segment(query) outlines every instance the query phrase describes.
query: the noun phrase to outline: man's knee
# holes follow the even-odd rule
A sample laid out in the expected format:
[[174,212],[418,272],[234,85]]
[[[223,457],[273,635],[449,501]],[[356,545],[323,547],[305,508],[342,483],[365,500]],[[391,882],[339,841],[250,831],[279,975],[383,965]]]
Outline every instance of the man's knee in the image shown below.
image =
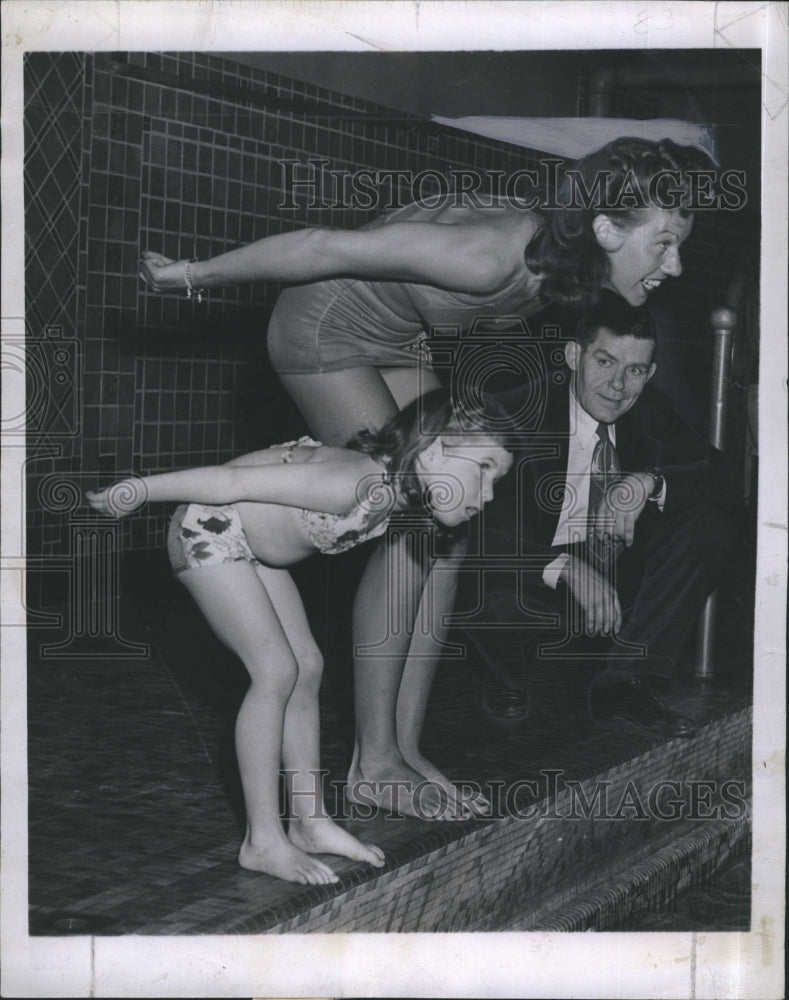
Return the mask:
[[728,510],[713,503],[695,505],[665,517],[659,515],[651,525],[652,548],[667,544],[676,551],[683,554],[687,559],[718,562],[728,556],[733,546],[736,534],[735,518]]

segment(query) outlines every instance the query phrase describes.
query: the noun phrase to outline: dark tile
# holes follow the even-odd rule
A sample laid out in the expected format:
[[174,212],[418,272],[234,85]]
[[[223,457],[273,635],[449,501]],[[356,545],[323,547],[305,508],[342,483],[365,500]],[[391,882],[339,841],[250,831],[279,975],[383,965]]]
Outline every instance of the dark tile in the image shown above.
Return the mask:
[[159,453],[166,452],[172,452],[173,448],[174,433],[172,425],[162,423],[159,427]]
[[124,233],[124,209],[111,207],[106,210],[105,216],[106,234],[108,240],[119,240],[123,239]]
[[197,194],[197,176],[191,173],[185,173],[182,178],[182,197],[185,202],[195,202]]
[[[104,284],[104,299],[106,303],[117,306],[120,305],[121,295],[121,284],[120,279],[117,275],[106,274]],[[112,235],[118,228],[118,224],[123,221],[116,219],[108,222],[108,235],[112,237]],[[117,238],[121,238],[119,233]]]
[[126,153],[126,171],[127,175],[134,178],[139,177],[142,163],[142,157],[141,148],[137,145],[133,146],[127,146]]
[[180,214],[180,206],[177,202],[165,201],[165,215],[164,222],[165,228],[174,233],[181,233]]
[[147,212],[148,210],[147,224],[151,229],[158,230],[164,227],[164,202],[158,198],[151,198],[147,200]]
[[[211,199],[213,196],[213,180],[210,176],[200,175],[197,179],[197,201],[199,205],[206,206],[211,205]],[[203,207],[198,209],[198,218],[201,232],[207,232],[210,218],[210,211],[208,207]]]
[[125,174],[125,160],[126,152],[124,144],[119,141],[114,141],[109,143],[108,169],[110,173],[121,175]]
[[175,115],[176,105],[176,93],[168,89],[162,89],[160,96],[160,105],[162,118],[171,118]]
[[144,89],[144,111],[149,115],[159,115],[161,111],[161,91],[158,86],[151,84],[145,84]]

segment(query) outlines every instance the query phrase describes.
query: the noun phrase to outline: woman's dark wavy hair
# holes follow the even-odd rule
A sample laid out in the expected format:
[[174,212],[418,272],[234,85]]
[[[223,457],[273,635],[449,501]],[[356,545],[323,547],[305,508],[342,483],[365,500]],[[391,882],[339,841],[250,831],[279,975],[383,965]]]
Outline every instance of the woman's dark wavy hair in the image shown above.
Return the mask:
[[[378,430],[361,429],[345,446],[367,454],[387,467],[392,485],[406,501],[404,512],[421,511],[432,516],[428,500],[419,482],[415,464],[418,455],[440,437],[448,444],[468,444],[480,439],[491,439],[506,447],[508,417],[488,398],[478,403],[456,404],[449,389],[440,388],[420,396],[390,419]],[[436,534],[439,539],[453,540],[465,534],[465,525],[451,529],[436,523]]]
[[[634,179],[644,207],[650,207],[650,182],[660,174],[671,172],[679,177],[666,178],[679,202],[679,211],[684,217],[690,214],[691,183],[688,171],[713,169],[714,164],[706,154],[696,147],[679,145],[667,139],[656,142],[635,138],[619,138],[580,160],[571,168],[580,175],[587,192],[594,192],[597,178],[605,178],[598,188],[599,194],[589,207],[563,207],[541,211],[545,220],[526,248],[525,259],[530,271],[544,275],[541,290],[542,299],[577,308],[593,306],[598,302],[602,283],[609,273],[608,257],[597,241],[592,225],[596,215],[605,214],[623,229],[634,228],[640,221],[638,208],[607,208],[618,203],[626,187],[631,192]],[[569,206],[572,194],[571,180],[565,171],[555,196],[559,206]]]

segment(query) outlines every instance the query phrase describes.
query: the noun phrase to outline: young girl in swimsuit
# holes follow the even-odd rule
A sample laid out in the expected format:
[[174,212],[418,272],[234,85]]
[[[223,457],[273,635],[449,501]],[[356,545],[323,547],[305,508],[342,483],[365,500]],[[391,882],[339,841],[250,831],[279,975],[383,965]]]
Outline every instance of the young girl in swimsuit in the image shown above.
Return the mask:
[[[338,553],[384,533],[391,516],[425,507],[441,532],[458,532],[492,497],[494,483],[509,470],[512,459],[481,412],[462,413],[453,409],[447,392],[439,390],[411,404],[377,432],[359,433],[346,449],[322,445],[308,438],[242,456],[225,465],[123,480],[86,498],[95,510],[121,517],[149,501],[186,501],[172,516],[167,548],[174,569],[221,640],[241,658],[252,679],[236,723],[236,746],[247,812],[247,831],[238,856],[241,866],[300,883],[321,884],[338,881],[333,869],[312,854],[339,854],[380,867],[384,862],[382,850],[363,844],[327,817],[316,782],[320,773],[318,693],[323,665],[295,585],[286,568],[315,552]],[[279,766],[288,774],[291,817],[286,834],[279,817]]]
[[[353,231],[311,228],[278,234],[201,262],[173,261],[157,253],[144,252],[141,276],[155,291],[190,291],[259,280],[293,283],[279,297],[268,328],[268,349],[274,367],[316,438],[340,445],[362,427],[376,428],[421,393],[440,385],[422,343],[436,324],[466,330],[476,317],[531,317],[551,301],[580,309],[593,305],[602,287],[610,288],[632,305],[641,305],[667,278],[681,274],[679,249],[693,224],[687,201],[693,186],[690,171],[711,167],[708,157],[694,148],[625,137],[573,164],[592,202],[586,207],[573,206],[567,177],[553,194],[560,208],[531,210],[505,201],[493,207],[459,205],[449,199],[438,209],[413,204]],[[429,636],[389,636],[381,595],[387,585],[387,556],[380,546],[370,559],[358,591],[354,616],[356,745],[348,779],[401,780],[414,788],[423,777],[442,784],[449,796],[453,786],[419,750],[421,719],[443,642],[439,623]],[[450,566],[439,560],[425,583],[425,595],[432,595],[431,620],[441,623],[454,602],[455,583]],[[377,653],[385,642],[389,669],[381,670]],[[403,798],[403,812],[413,811]]]

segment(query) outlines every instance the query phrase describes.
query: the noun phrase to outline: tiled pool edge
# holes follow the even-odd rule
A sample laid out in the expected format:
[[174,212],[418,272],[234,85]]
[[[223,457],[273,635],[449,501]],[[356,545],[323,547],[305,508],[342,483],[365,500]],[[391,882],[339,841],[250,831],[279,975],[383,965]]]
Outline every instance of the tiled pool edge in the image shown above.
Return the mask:
[[[524,930],[531,918],[559,908],[556,923],[569,929],[596,926],[600,929],[627,916],[627,906],[644,906],[643,887],[637,877],[641,869],[655,899],[670,899],[672,871],[677,874],[676,889],[685,884],[699,865],[712,871],[748,832],[750,819],[747,809],[714,818],[677,819],[675,826],[653,816],[642,820],[621,805],[643,797],[660,782],[722,783],[736,778],[747,783],[751,710],[747,707],[705,726],[693,741],[670,741],[604,772],[582,785],[590,802],[594,785],[607,787],[608,799],[623,815],[618,819],[594,815],[578,816],[577,791],[563,788],[535,821],[513,817],[485,823],[447,845],[429,850],[392,870],[366,880],[272,926],[262,913],[259,927],[247,917],[242,926],[227,928],[232,933],[428,932],[508,929],[516,925]],[[647,852],[651,843],[669,859],[673,848],[667,842],[667,830],[673,833],[675,863],[657,872],[639,862],[632,868],[632,859]],[[634,879],[631,890],[620,895],[609,917],[599,917],[590,903],[595,882],[600,886],[602,913],[613,884],[625,884]]]

